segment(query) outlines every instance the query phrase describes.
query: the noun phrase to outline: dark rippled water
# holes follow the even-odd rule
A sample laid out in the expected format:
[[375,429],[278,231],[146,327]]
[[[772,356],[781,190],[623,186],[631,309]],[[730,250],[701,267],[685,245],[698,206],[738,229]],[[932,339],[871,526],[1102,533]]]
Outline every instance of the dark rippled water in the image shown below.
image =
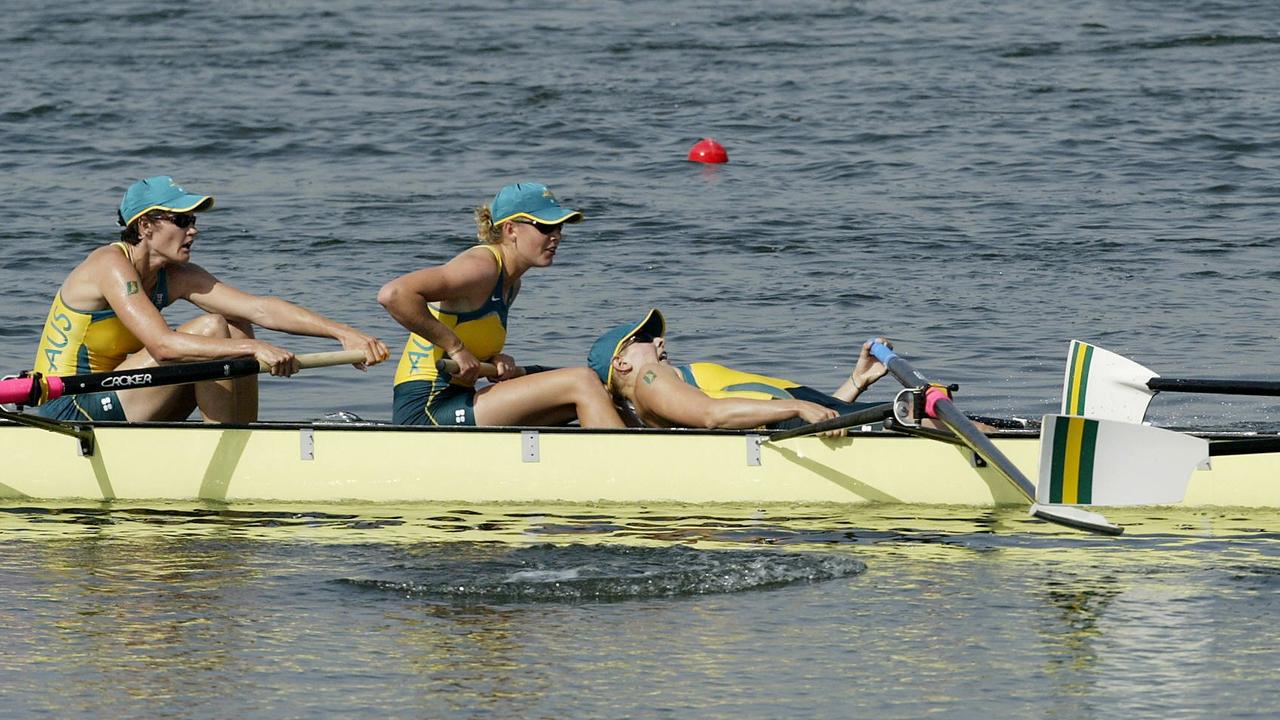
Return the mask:
[[[202,219],[195,260],[245,290],[276,293],[377,333],[398,350],[405,335],[376,305],[376,289],[395,274],[446,259],[471,242],[470,209],[514,179],[542,180],[589,217],[571,230],[553,268],[530,275],[512,317],[511,353],[527,363],[577,364],[597,332],[655,305],[666,311],[675,360],[716,359],[834,388],[864,337],[884,333],[925,372],[963,385],[958,401],[973,412],[1036,414],[1055,408],[1067,341],[1075,336],[1126,354],[1169,376],[1274,377],[1280,127],[1280,13],[1260,0],[707,3],[220,2],[184,6],[110,0],[86,5],[8,3],[0,36],[0,302],[0,371],[27,369],[50,298],[73,263],[114,234],[114,207],[132,179],[162,172],[217,198],[218,210]],[[889,552],[860,533],[886,531],[874,515],[823,521],[790,544],[791,520],[712,541],[667,518],[634,549],[634,533],[506,534],[468,525],[442,538],[369,508],[353,510],[346,533],[307,533],[327,518],[161,514],[159,522],[95,513],[17,515],[2,536],[5,696],[17,715],[83,716],[104,706],[121,716],[517,716],[1009,716],[1256,716],[1275,706],[1271,623],[1275,600],[1274,517],[1218,540],[1222,518],[1125,546],[1041,533],[1018,521],[980,525],[955,542],[896,523]],[[338,368],[265,384],[264,416],[290,420],[340,408],[388,419],[392,369],[383,365],[364,375]],[[1268,401],[1160,397],[1152,409],[1158,423],[1275,423],[1280,406]],[[684,162],[686,149],[707,134],[726,144],[732,162],[714,168]],[[602,592],[596,576],[633,588],[662,564],[653,591]],[[323,341],[274,338],[303,352],[329,348]]]
[[1280,660],[1272,618],[1280,593],[1275,514],[1208,513],[1171,519],[1148,513],[1117,513],[1130,530],[1120,539],[1088,537],[1026,519],[1024,510],[691,507],[619,508],[422,506],[351,508],[24,507],[0,507],[0,624],[5,628],[0,660],[8,716],[110,717],[894,717],[1267,717],[1276,705],[1274,674]]

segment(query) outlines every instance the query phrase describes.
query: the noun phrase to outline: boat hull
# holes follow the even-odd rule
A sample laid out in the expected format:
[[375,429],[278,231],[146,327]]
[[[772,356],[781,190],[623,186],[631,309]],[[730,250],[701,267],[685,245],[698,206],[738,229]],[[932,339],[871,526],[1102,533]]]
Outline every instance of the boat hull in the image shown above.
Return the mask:
[[[237,427],[178,423],[147,425],[97,425],[92,430],[91,452],[81,454],[81,440],[38,428],[0,423],[0,458],[5,459],[0,498],[11,500],[192,500],[226,502],[262,502],[675,503],[868,503],[990,506],[1027,504],[1015,487],[966,448],[928,439],[878,431],[860,431],[842,439],[796,438],[773,444],[746,432],[675,430],[594,431],[576,428],[512,429],[443,429],[354,424],[259,424]],[[1280,507],[1280,452],[1215,458],[1211,469],[1194,471],[1183,506]],[[1035,433],[1012,433],[993,437],[997,447],[1031,478],[1036,478],[1040,444]]]

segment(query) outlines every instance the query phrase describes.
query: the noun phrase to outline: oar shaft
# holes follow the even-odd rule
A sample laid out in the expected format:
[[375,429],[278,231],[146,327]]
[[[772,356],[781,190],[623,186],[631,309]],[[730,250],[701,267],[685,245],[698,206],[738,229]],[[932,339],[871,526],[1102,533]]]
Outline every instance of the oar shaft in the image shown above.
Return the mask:
[[[57,378],[49,378],[51,388],[50,399],[65,395],[81,394],[113,390],[119,390],[198,382],[244,376],[259,372],[259,363],[251,357],[215,361],[167,365],[123,371],[115,371]],[[54,380],[61,380],[61,392],[55,395],[52,391]]]
[[[1035,487],[1022,473],[982,432],[975,424],[946,397],[935,397],[932,407],[937,419],[965,441],[975,452],[1009,479],[1029,501],[1035,502]],[[909,363],[883,344],[874,342],[871,351],[899,381],[904,387],[911,388],[927,386],[931,382]]]
[[1268,437],[1231,440],[1217,440],[1209,443],[1209,457],[1220,457],[1224,456],[1258,454],[1280,452],[1280,437]]
[[[1124,529],[1111,523],[1102,515],[1079,508],[1063,505],[1041,505],[1035,502],[1036,488],[1009,459],[982,433],[980,429],[951,402],[941,390],[935,390],[926,400],[926,407],[932,409],[932,414],[952,431],[974,452],[1008,479],[1031,503],[1031,516],[1061,525],[1109,535],[1120,535]],[[884,344],[873,341],[871,351],[905,387],[911,388],[929,385],[929,381],[913,367]]]
[[1025,495],[1028,500],[1034,502],[1036,491],[1035,486],[994,444],[991,440],[948,399],[938,399],[934,404],[934,411],[938,419],[955,433],[960,436],[981,456],[990,464],[998,469],[1017,485],[1018,489]]
[[[520,377],[525,375],[552,369],[553,368],[536,365],[517,366],[512,377]],[[445,358],[437,362],[437,369],[452,375],[458,373],[460,368],[455,360]],[[480,375],[491,380],[498,378],[498,370],[494,364],[486,362],[480,362]]]
[[885,403],[829,419],[786,430],[775,432],[768,436],[768,441],[775,442],[787,439],[826,432],[841,430],[862,425],[871,424],[883,421],[893,414],[893,403]]
[[1212,379],[1177,378],[1154,377],[1147,381],[1147,387],[1153,391],[1264,396],[1280,396],[1280,382],[1272,381],[1261,381]]
[[[115,390],[122,390],[219,380],[256,374],[270,369],[251,357],[187,363],[72,376],[42,378],[48,388],[47,401],[63,396]],[[0,381],[0,403],[34,404],[32,399],[40,396],[40,389],[34,376]],[[300,368],[311,368],[364,362],[365,357],[362,351],[336,351],[296,355]]]

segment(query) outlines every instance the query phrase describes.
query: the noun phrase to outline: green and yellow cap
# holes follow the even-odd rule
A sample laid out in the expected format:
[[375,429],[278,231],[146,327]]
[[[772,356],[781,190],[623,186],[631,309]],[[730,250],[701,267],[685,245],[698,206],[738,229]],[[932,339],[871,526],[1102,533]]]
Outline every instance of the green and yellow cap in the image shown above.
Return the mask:
[[136,182],[127,189],[120,204],[118,220],[120,224],[127,227],[139,217],[152,210],[160,209],[179,213],[204,211],[213,207],[214,201],[213,197],[189,193],[182,188],[169,176],[153,176]]
[[626,342],[637,335],[644,334],[654,337],[665,337],[665,318],[659,310],[655,308],[648,311],[643,320],[637,324],[625,323],[614,327],[602,334],[593,344],[588,354],[588,365],[607,387],[612,381],[612,359],[619,353]]
[[548,224],[575,223],[582,220],[582,213],[564,207],[558,203],[553,194],[545,185],[534,183],[515,183],[502,188],[494,198],[490,206],[490,212],[495,226],[514,219],[523,218],[536,222]]

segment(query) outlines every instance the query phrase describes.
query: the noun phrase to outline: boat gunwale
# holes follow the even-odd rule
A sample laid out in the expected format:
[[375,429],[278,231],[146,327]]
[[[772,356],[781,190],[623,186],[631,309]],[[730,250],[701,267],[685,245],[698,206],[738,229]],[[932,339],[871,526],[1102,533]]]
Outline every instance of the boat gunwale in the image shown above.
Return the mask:
[[[773,431],[757,428],[743,429],[671,428],[631,427],[625,428],[585,428],[575,425],[539,426],[455,426],[399,425],[383,421],[366,420],[345,422],[271,420],[246,423],[205,423],[197,421],[70,421],[62,423],[69,429],[82,430],[136,428],[145,429],[232,430],[314,430],[355,432],[466,433],[494,433],[531,432],[565,434],[668,436],[675,437],[711,436],[766,437]],[[1280,438],[1280,431],[1252,431],[1202,430],[1182,427],[1163,428],[1215,441]],[[1039,428],[1006,428],[987,434],[996,439],[1039,438]],[[848,437],[886,437],[909,438],[912,434],[875,428],[849,428]],[[0,426],[32,427],[24,423],[0,417]]]
[[[630,427],[624,428],[585,428],[574,425],[540,426],[455,426],[399,425],[382,421],[329,422],[317,420],[313,421],[259,421],[247,423],[205,423],[197,421],[68,421],[61,423],[72,430],[119,429],[133,428],[144,429],[236,430],[328,430],[363,432],[462,433],[494,433],[531,432],[565,434],[634,435],[684,437],[701,436],[758,437],[765,439],[774,431],[759,428],[739,429],[677,428]],[[849,428],[848,436],[865,436],[911,438],[912,434],[890,430]],[[990,434],[994,438],[1039,437],[1039,429],[1006,429]],[[34,427],[22,422],[0,417],[0,427]],[[799,436],[791,440],[814,436]]]

